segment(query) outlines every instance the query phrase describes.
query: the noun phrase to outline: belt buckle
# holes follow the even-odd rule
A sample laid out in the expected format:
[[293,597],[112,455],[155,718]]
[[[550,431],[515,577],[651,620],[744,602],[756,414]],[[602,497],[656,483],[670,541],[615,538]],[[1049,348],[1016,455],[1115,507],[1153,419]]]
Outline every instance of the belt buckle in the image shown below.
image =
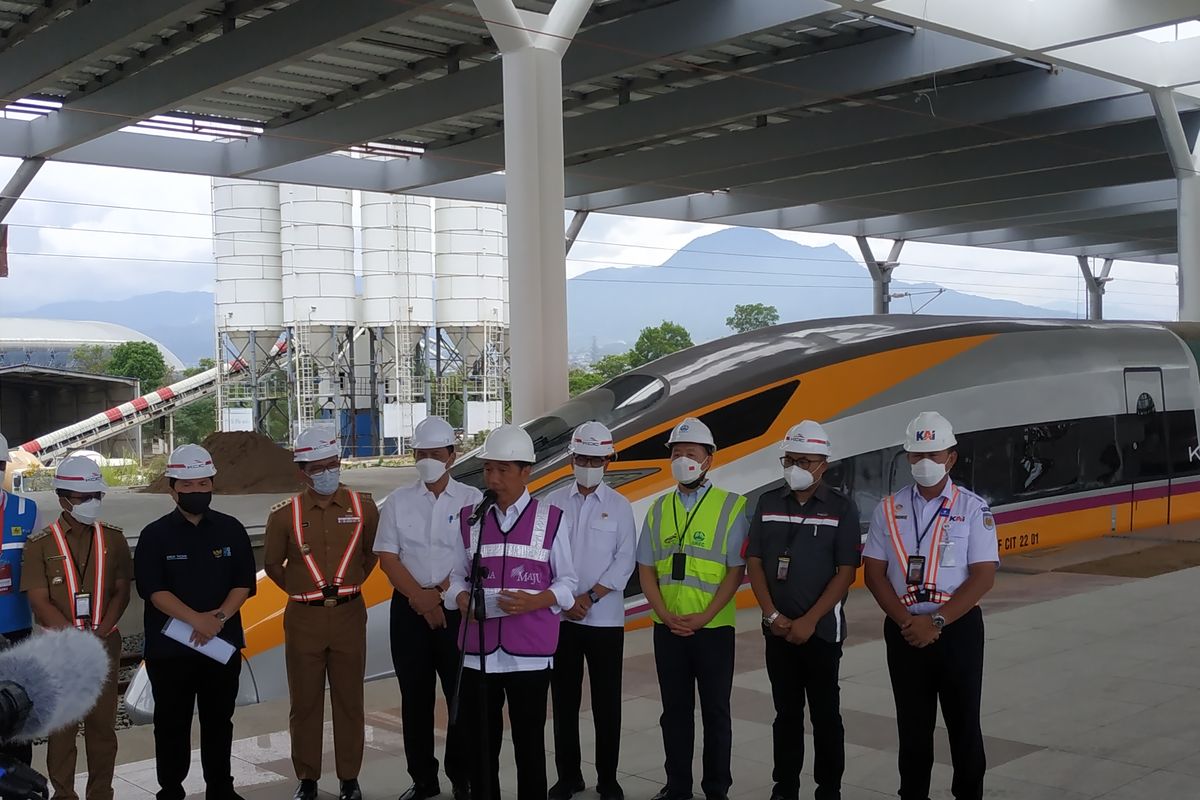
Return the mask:
[[335,607],[338,603],[338,598],[328,598],[328,597],[323,600],[323,606],[327,608]]

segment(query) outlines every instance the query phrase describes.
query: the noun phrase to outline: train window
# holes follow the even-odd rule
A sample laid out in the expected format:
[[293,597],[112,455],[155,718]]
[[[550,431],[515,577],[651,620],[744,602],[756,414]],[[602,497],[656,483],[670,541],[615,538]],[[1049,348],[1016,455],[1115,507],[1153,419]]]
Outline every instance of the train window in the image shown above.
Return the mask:
[[[747,397],[704,414],[699,417],[712,431],[718,448],[726,448],[762,436],[770,429],[797,388],[799,381],[790,381],[783,384]],[[670,429],[621,450],[620,455],[621,460],[630,461],[663,459],[667,457],[666,443],[670,436]]]
[[1079,491],[1101,488],[1117,484],[1122,481],[1122,457],[1117,443],[1115,418],[1110,417],[1100,417],[1077,421],[1079,454]]
[[890,491],[889,476],[890,466],[899,448],[890,449],[855,455],[846,466],[849,478],[850,495],[859,511],[860,519],[865,531],[877,506]]
[[1012,469],[1013,457],[1011,453],[1010,430],[996,429],[987,431],[978,431],[960,436],[960,443],[969,442],[971,447],[971,476],[969,481],[963,483],[993,506],[1003,505],[1012,501]]
[[1200,474],[1200,442],[1198,438],[1195,411],[1189,410],[1168,412],[1167,419],[1173,477]]
[[1118,417],[1118,431],[1123,467],[1124,482],[1145,482],[1165,479],[1169,476],[1170,464],[1170,454],[1167,446],[1164,414],[1158,413],[1143,414],[1128,414]]
[[1012,490],[1014,497],[1024,499],[1069,491],[1076,488],[1080,475],[1079,454],[1079,426],[1073,421],[1061,421],[1025,426],[1016,430],[1012,442],[1014,447],[1013,478]]

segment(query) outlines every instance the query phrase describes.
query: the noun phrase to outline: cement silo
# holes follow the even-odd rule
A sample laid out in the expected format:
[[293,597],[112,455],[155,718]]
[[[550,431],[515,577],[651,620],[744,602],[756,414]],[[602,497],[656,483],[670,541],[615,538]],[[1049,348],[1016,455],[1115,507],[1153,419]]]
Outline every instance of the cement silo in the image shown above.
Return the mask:
[[504,206],[438,199],[434,205],[437,335],[434,357],[438,382],[433,413],[446,416],[454,399],[462,399],[464,432],[469,436],[492,429],[503,423],[507,376],[507,289],[506,214]]
[[291,420],[293,435],[320,418],[340,423],[355,416],[355,371],[353,342],[358,315],[358,302],[354,261],[353,193],[349,190],[283,184],[279,185],[283,321],[289,332],[290,372],[294,396]]
[[274,415],[287,420],[287,384],[277,362],[284,328],[279,192],[276,184],[221,178],[212,180],[213,248],[215,267],[216,364],[229,366],[219,372],[217,397],[218,423],[221,430],[268,430],[268,419]]
[[428,333],[435,321],[432,205],[428,199],[399,195],[362,192],[361,205],[363,293],[361,323],[370,333],[371,383],[374,388],[372,408],[378,434],[377,453],[404,452],[415,425],[427,416],[429,383],[424,351]]

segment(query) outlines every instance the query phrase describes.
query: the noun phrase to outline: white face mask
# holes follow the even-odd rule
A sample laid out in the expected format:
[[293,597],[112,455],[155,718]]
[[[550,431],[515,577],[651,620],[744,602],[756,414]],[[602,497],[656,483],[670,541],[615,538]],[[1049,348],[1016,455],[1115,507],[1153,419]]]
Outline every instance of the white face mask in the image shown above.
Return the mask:
[[784,469],[784,477],[790,489],[794,491],[803,491],[811,487],[815,481],[813,474],[807,470],[799,466],[794,465]]
[[428,458],[416,461],[415,467],[422,482],[426,484],[432,484],[439,480],[446,472],[447,468],[444,463],[436,459]]
[[573,470],[574,476],[578,484],[585,488],[592,488],[598,486],[602,481],[605,470],[604,467],[586,467],[577,465],[573,465]]
[[101,499],[91,499],[72,507],[69,513],[79,522],[86,525],[94,523],[98,518],[100,514],[102,503]]
[[318,494],[324,496],[329,496],[334,494],[338,489],[340,482],[340,467],[333,467],[324,471],[310,475],[313,490]]
[[680,457],[671,462],[672,477],[679,483],[686,485],[694,483],[701,478],[704,472],[702,464],[688,457]]
[[922,487],[932,487],[938,484],[947,474],[946,465],[939,463],[927,458],[923,458],[911,466],[913,478]]

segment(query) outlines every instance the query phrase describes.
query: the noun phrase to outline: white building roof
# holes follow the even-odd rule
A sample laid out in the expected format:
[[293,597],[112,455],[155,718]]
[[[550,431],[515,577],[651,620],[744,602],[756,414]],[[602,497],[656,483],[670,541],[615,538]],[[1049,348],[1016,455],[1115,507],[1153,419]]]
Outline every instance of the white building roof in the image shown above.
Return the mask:
[[172,352],[159,342],[139,332],[121,325],[106,322],[31,318],[0,317],[0,350],[27,348],[71,348],[83,345],[100,345],[111,347],[127,342],[140,341],[152,343],[158,347],[169,367],[176,370],[184,369],[183,362]]

